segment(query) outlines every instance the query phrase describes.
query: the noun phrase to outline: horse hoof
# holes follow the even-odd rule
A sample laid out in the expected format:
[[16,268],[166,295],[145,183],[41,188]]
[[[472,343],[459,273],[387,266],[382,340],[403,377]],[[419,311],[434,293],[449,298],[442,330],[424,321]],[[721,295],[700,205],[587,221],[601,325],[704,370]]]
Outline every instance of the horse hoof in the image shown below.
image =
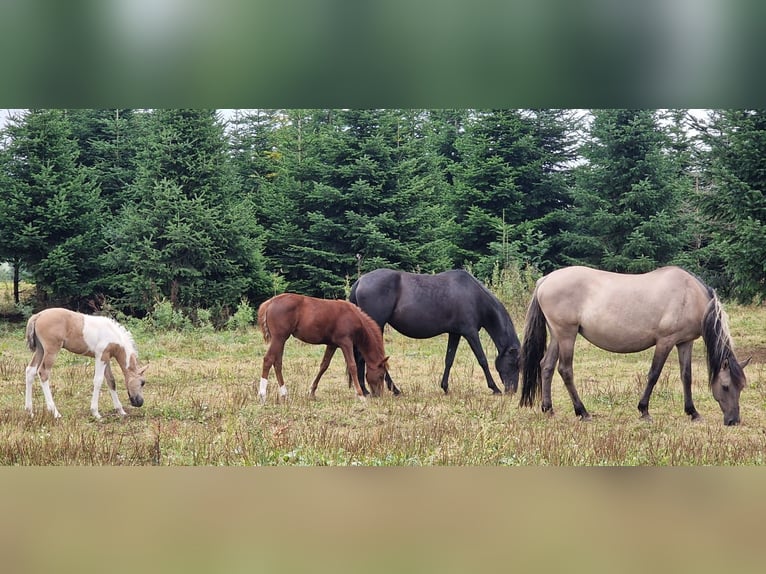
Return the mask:
[[649,413],[643,413],[645,414],[641,415],[640,419],[648,423],[652,423],[653,421],[653,419]]
[[586,413],[586,414],[580,416],[581,423],[582,422],[590,422],[592,421],[592,417],[591,415]]

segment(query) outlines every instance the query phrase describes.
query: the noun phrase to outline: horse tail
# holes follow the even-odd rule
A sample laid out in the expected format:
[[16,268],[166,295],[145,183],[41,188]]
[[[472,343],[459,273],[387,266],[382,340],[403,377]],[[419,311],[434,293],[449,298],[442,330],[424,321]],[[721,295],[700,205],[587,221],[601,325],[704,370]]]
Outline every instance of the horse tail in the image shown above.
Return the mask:
[[[706,349],[709,380],[711,384],[729,358],[733,355],[732,344],[728,324],[728,318],[714,290],[708,287],[708,291],[712,298],[706,308],[702,323],[702,334]],[[739,365],[736,360],[729,361],[730,368],[737,368]]]
[[547,342],[547,333],[546,320],[538,301],[536,287],[526,313],[522,350],[522,388],[520,402],[520,406],[533,406],[537,391],[542,388],[541,369],[540,364],[546,350]]
[[353,284],[350,291],[349,297],[349,301],[353,304],[358,306],[356,293],[359,280],[357,279]]
[[35,352],[38,344],[38,339],[35,330],[38,314],[33,314],[29,319],[27,323],[26,330],[26,340],[27,346],[30,351]]
[[259,307],[257,317],[258,323],[260,327],[263,337],[266,342],[269,342],[271,338],[271,334],[268,325],[268,312],[272,299],[268,299],[262,303]]

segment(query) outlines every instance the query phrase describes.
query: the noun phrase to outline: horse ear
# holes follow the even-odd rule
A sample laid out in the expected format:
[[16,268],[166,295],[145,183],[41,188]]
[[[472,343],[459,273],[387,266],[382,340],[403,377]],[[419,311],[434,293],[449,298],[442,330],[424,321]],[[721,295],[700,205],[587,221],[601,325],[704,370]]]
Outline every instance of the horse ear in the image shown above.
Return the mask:
[[752,356],[750,356],[744,361],[740,363],[740,367],[743,369],[749,364],[752,358]]
[[729,370],[729,360],[727,357],[726,360],[725,358],[721,367],[721,370]]
[[387,371],[388,367],[388,361],[390,357],[391,356],[386,356],[381,362],[380,366],[386,369]]
[[148,368],[149,366],[149,364],[147,364],[145,365],[139,369],[138,373],[139,375],[143,375]]

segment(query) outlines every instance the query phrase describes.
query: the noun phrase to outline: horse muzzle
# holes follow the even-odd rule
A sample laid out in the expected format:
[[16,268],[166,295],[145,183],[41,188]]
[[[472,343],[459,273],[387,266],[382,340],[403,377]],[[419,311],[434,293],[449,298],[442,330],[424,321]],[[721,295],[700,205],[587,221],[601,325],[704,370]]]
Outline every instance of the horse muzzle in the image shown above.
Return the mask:
[[734,426],[740,424],[740,419],[741,418],[738,417],[734,418],[728,418],[730,419],[725,418],[724,421],[724,425],[727,426]]
[[129,396],[130,402],[132,406],[137,407],[142,407],[144,401],[142,396]]

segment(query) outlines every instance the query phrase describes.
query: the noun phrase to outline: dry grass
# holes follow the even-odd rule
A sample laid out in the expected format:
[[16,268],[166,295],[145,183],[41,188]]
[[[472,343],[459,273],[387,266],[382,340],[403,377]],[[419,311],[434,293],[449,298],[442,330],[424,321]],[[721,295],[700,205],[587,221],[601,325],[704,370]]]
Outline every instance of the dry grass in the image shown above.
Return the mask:
[[[400,398],[390,395],[361,404],[347,385],[340,353],[321,382],[314,402],[306,394],[324,349],[289,340],[285,357],[285,374],[290,395],[287,403],[278,403],[275,382],[270,383],[268,403],[261,405],[256,394],[264,345],[259,332],[134,333],[143,359],[150,362],[144,408],[126,407],[130,415],[123,420],[113,414],[109,395],[103,389],[100,409],[104,419],[97,423],[89,414],[93,360],[62,352],[53,370],[52,389],[62,420],[53,420],[45,411],[39,384],[34,387],[35,418],[30,419],[24,411],[24,368],[30,356],[23,343],[23,325],[0,324],[0,465],[655,465],[762,465],[766,446],[764,366],[766,362],[766,310],[762,307],[729,307],[731,323],[740,358],[753,355],[753,363],[748,367],[749,387],[742,393],[742,426],[723,427],[721,411],[708,390],[701,340],[694,347],[694,397],[704,421],[692,424],[683,413],[683,400],[675,353],[671,357],[649,405],[655,422],[650,424],[638,420],[637,404],[652,351],[624,356],[609,354],[579,340],[575,358],[576,385],[594,420],[588,424],[577,421],[558,374],[554,379],[553,398],[556,416],[550,417],[535,409],[519,408],[517,397],[491,395],[466,344],[462,343],[451,375],[450,394],[445,396],[439,387],[446,337],[416,342],[387,329],[385,338],[393,375],[404,394]],[[483,337],[491,361],[496,353],[487,337]],[[118,391],[126,404],[124,384],[118,376]]]

